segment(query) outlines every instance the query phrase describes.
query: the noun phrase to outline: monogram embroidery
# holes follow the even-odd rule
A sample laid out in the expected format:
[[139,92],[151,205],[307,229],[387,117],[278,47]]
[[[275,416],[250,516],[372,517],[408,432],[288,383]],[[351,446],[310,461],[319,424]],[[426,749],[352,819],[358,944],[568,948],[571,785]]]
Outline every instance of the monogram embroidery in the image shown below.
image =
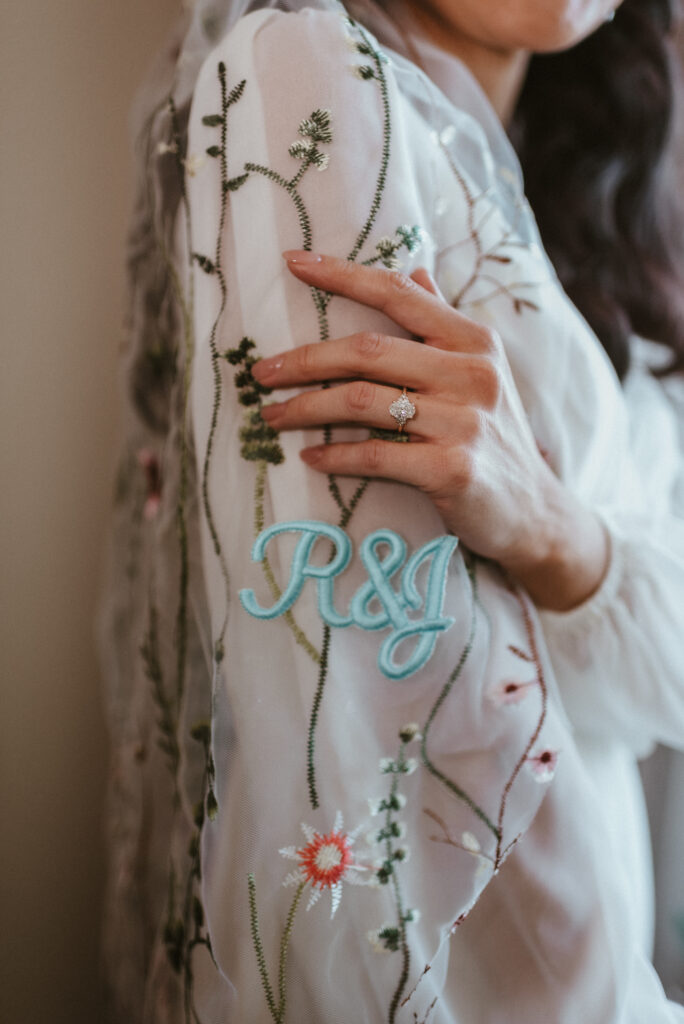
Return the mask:
[[[303,520],[275,524],[262,531],[253,546],[252,558],[256,563],[264,560],[269,541],[284,533],[300,533],[293,557],[288,582],[279,599],[269,608],[260,607],[253,590],[244,589],[239,592],[240,601],[247,612],[257,618],[271,620],[285,614],[299,598],[308,578],[316,581],[318,611],[323,621],[331,627],[344,628],[354,625],[366,631],[392,629],[379,648],[378,667],[389,679],[404,679],[421,669],[432,656],[438,635],[451,627],[455,620],[442,614],[449,561],[458,544],[458,539],[450,535],[436,538],[422,546],[407,559],[406,542],[392,530],[380,529],[368,535],[360,546],[359,555],[369,578],[353,595],[346,614],[336,610],[334,599],[334,581],[349,565],[352,555],[352,542],[341,528],[323,522]],[[333,553],[329,561],[322,565],[312,564],[311,557],[317,541],[323,537],[333,544]],[[424,602],[418,590],[416,579],[419,569],[425,563],[430,564]],[[401,661],[397,650],[402,643],[416,637],[412,652]],[[401,579],[397,590],[392,583],[392,579],[401,569]],[[423,617],[409,617],[408,610],[418,612],[423,607]],[[380,551],[384,547],[388,549],[383,558]]]

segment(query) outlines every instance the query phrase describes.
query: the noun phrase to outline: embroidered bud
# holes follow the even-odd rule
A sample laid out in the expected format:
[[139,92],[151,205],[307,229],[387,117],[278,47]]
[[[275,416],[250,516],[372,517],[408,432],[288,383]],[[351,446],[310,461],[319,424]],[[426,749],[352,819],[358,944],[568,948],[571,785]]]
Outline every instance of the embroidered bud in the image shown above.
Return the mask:
[[214,792],[210,789],[207,795],[206,804],[207,814],[211,822],[216,819],[218,812],[218,803]]
[[404,922],[417,924],[420,920],[421,915],[419,910],[415,908],[411,908],[406,911],[404,918]]
[[189,176],[195,176],[198,171],[203,167],[206,162],[206,154],[191,154],[183,161],[186,171]]
[[192,738],[201,743],[208,745],[210,741],[210,722],[203,720],[195,723],[190,729],[190,734]]
[[406,743],[410,742],[415,739],[420,739],[419,725],[414,722],[406,724],[402,727],[399,733],[399,736],[402,741]]
[[481,847],[479,841],[470,831],[464,831],[461,838],[462,844],[465,850],[474,854],[480,853]]

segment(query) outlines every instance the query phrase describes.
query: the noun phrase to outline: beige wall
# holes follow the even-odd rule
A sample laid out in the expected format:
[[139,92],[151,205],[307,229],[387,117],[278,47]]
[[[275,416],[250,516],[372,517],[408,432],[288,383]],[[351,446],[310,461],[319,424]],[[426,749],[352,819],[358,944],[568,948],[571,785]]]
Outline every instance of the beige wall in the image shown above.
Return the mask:
[[131,191],[127,112],[133,91],[178,8],[178,0],[8,0],[0,5],[0,181],[2,272],[0,276],[1,357],[0,370],[2,637],[0,732],[0,1020],[5,1024],[96,1024],[101,1018],[96,975],[98,922],[103,870],[101,815],[106,750],[91,625],[109,497],[117,410],[115,378],[123,298],[123,240]]

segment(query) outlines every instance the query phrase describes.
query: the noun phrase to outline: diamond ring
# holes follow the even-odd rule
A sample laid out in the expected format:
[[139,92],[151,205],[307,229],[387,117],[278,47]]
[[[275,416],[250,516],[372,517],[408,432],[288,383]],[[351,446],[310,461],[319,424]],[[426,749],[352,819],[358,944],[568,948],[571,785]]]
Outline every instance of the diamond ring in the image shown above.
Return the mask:
[[398,425],[398,432],[402,433],[406,423],[416,415],[416,408],[407,395],[406,388],[404,388],[400,397],[391,403],[389,407],[389,413],[394,418]]

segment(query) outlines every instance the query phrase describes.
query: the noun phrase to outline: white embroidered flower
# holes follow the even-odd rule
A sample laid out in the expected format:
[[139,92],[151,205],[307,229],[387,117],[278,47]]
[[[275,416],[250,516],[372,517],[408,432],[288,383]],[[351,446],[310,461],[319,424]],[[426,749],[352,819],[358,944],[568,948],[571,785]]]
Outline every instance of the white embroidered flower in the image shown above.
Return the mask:
[[439,135],[439,141],[444,146],[449,146],[454,142],[456,135],[456,125],[450,124],[441,131]]
[[195,176],[200,169],[205,165],[207,158],[205,154],[191,154],[183,161],[187,174],[190,176]]
[[343,815],[338,811],[332,830],[324,835],[317,832],[309,825],[302,823],[301,827],[307,842],[299,849],[293,846],[282,848],[279,852],[284,858],[298,861],[298,868],[290,873],[283,882],[284,886],[299,885],[303,883],[311,885],[311,892],[307,906],[307,911],[317,902],[325,889],[329,889],[331,894],[331,918],[335,913],[341,900],[343,882],[359,885],[375,885],[374,879],[366,880],[358,876],[368,868],[354,862],[351,851],[358,829],[350,834],[343,831]]
[[464,831],[462,834],[461,841],[464,849],[471,853],[476,854],[480,853],[481,847],[479,841],[470,831]]

